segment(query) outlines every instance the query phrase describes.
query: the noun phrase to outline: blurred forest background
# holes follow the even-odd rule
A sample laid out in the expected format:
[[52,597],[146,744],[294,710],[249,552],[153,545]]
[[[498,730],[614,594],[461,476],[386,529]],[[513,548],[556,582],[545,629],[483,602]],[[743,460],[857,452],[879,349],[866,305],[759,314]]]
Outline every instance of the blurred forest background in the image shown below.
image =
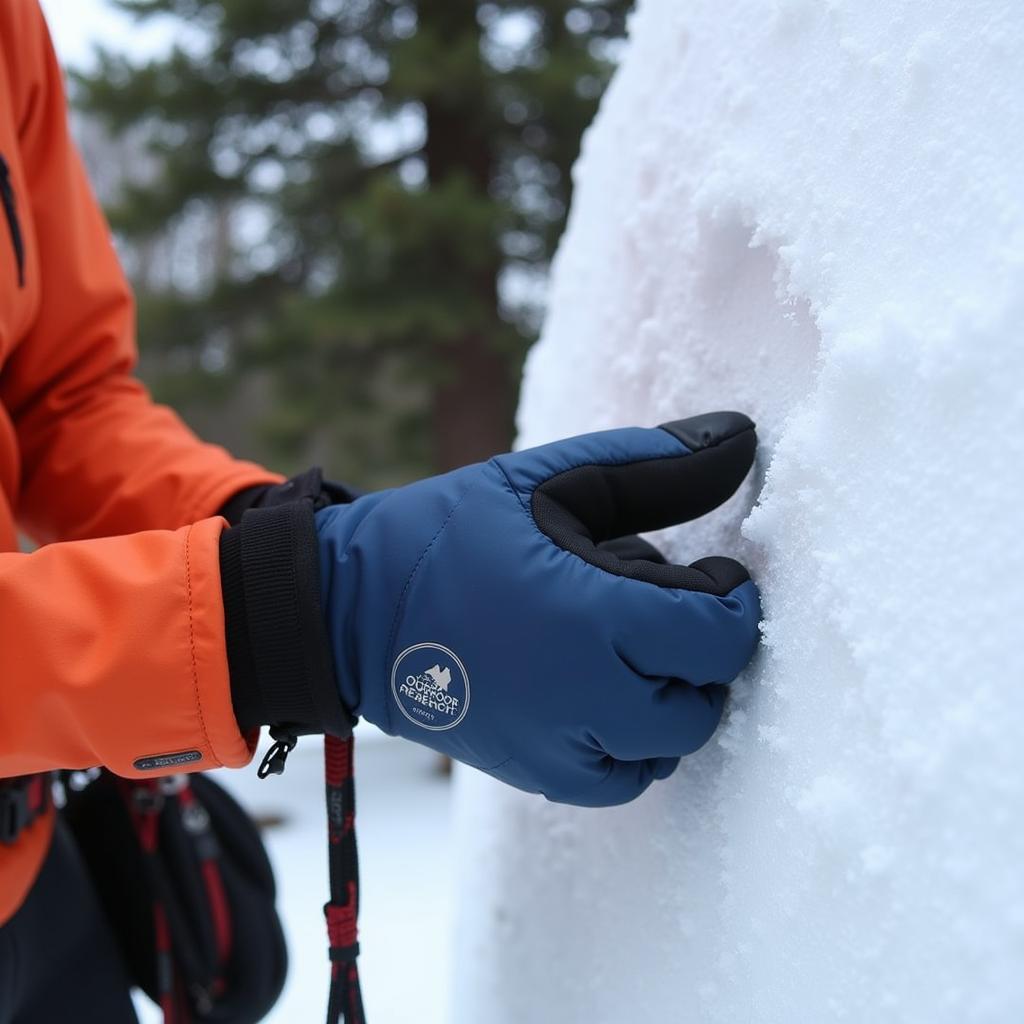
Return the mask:
[[175,405],[204,437],[290,473],[314,463],[365,487],[382,487],[479,459],[510,446],[521,362],[540,325],[546,274],[570,204],[570,169],[613,66],[625,28],[628,0],[124,0],[115,4],[139,20],[175,20],[177,42],[165,55],[143,62],[108,49],[69,82],[83,151],[137,292],[143,375],[158,397]]

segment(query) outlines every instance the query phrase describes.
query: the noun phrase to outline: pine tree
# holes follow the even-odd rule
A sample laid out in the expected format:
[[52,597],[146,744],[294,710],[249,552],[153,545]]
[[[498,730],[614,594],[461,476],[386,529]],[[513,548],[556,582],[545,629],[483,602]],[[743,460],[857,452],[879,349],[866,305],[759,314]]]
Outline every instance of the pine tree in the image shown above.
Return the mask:
[[291,470],[314,461],[372,487],[472,461],[508,447],[521,360],[538,327],[542,280],[569,207],[570,167],[607,81],[629,0],[216,0],[119,0],[136,18],[172,18],[180,41],[166,56],[141,66],[102,50],[94,71],[73,80],[76,105],[135,151],[108,211],[137,289],[144,367],[156,391],[231,446]]

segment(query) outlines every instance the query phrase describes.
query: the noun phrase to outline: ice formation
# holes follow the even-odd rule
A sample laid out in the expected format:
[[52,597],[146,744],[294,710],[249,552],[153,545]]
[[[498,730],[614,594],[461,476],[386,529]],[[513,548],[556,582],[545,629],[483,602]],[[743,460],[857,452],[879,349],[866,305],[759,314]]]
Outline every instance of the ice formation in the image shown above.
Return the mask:
[[521,446],[609,425],[650,424],[715,408],[740,408],[758,419],[762,450],[756,474],[724,510],[659,540],[681,559],[728,552],[748,561],[764,592],[764,649],[736,688],[730,716],[714,741],[635,805],[599,813],[550,805],[464,770],[459,777],[460,912],[454,1018],[460,1024],[719,1024],[1018,1022],[1024,1015],[1024,399],[1024,6],[1017,0],[642,0],[631,24],[631,44],[584,145],[570,225],[556,262],[546,328],[528,363],[520,414]]

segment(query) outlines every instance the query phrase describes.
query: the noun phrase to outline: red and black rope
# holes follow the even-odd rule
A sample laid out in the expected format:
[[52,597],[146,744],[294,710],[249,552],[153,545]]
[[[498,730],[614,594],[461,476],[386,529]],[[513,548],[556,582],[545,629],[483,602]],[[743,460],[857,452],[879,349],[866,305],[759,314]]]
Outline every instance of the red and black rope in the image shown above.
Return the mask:
[[52,776],[49,772],[0,780],[0,845],[13,845],[19,840],[22,833],[46,814],[51,805],[51,790]]
[[331,978],[327,1024],[365,1024],[365,1020],[356,958],[359,952],[357,924],[358,906],[358,859],[355,832],[355,799],[353,769],[354,740],[351,736],[343,740],[325,735],[325,783],[328,825],[328,854],[330,889],[330,900],[324,908],[328,931]]
[[[204,1003],[224,992],[224,978],[233,945],[231,914],[219,861],[219,853],[208,816],[193,793],[186,775],[170,780],[119,780],[119,788],[128,808],[142,853],[151,888],[157,985],[156,1000],[162,1012],[165,1024],[189,1024],[192,1019],[192,1002],[202,995]],[[186,971],[182,962],[187,953],[188,935],[175,927],[173,915],[165,897],[170,891],[160,857],[160,820],[170,801],[174,802],[194,845],[215,936],[218,972],[202,993],[186,983]]]

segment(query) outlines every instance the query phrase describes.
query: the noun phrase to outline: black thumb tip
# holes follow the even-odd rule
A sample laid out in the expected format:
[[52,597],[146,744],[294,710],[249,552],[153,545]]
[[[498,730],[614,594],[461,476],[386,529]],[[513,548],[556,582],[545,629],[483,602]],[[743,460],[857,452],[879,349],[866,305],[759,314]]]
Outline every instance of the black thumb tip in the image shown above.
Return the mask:
[[731,411],[722,411],[703,414],[662,424],[661,427],[682,442],[692,453],[718,445],[747,431],[754,432],[755,424],[751,419],[742,413]]

